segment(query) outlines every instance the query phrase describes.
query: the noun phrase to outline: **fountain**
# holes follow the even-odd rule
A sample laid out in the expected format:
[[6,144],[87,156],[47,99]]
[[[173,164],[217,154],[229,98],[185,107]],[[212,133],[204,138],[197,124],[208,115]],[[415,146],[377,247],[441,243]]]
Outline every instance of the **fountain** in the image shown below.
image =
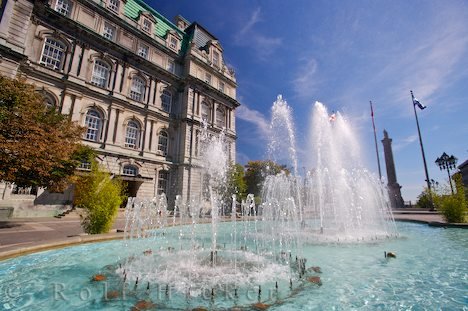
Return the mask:
[[[352,128],[341,114],[337,113],[331,119],[324,105],[315,103],[308,153],[307,171],[300,177],[291,109],[280,96],[273,105],[271,128],[273,134],[268,147],[270,159],[289,165],[289,171],[266,177],[263,187],[262,202],[258,207],[252,194],[239,202],[237,196],[225,194],[227,159],[223,133],[211,136],[205,128],[202,137],[205,174],[202,195],[185,203],[179,195],[172,210],[164,194],[150,200],[129,199],[126,211],[125,238],[120,241],[87,244],[34,254],[0,262],[0,276],[4,282],[0,288],[0,308],[7,310],[33,308],[37,310],[64,309],[149,310],[153,309],[176,310],[292,310],[322,308],[329,309],[391,309],[432,308],[435,301],[452,309],[460,309],[466,305],[466,264],[463,259],[468,236],[462,229],[436,229],[414,224],[398,224],[398,231],[389,209],[387,192],[380,181],[360,165],[359,144]],[[397,254],[397,259],[385,256],[383,252]],[[438,245],[434,250],[424,246],[430,243]],[[398,238],[399,232],[404,231],[404,239]]]
[[[329,113],[323,104],[315,102],[310,136],[311,143],[307,150],[308,160],[305,164],[311,168],[301,179],[298,174],[296,148],[290,108],[280,95],[272,108],[272,136],[269,150],[270,158],[276,160],[283,150],[288,150],[293,173],[288,175],[268,176],[264,186],[263,204],[269,207],[263,209],[270,212],[269,216],[275,218],[275,214],[285,215],[292,211],[291,217],[297,217],[301,222],[301,241],[318,242],[323,241],[346,242],[366,241],[396,236],[397,232],[390,208],[387,192],[381,181],[360,165],[359,144],[352,128],[340,113]],[[292,228],[297,228],[295,223]]]
[[[301,178],[299,174],[291,109],[279,95],[273,105],[271,126],[272,136],[268,149],[272,161],[280,157],[287,158],[292,166],[291,173],[267,176],[264,186],[262,205],[256,208],[252,194],[241,205],[242,217],[239,221],[236,216],[236,195],[232,196],[230,217],[222,217],[227,202],[223,202],[226,179],[227,158],[223,132],[218,136],[209,134],[205,123],[201,144],[205,181],[203,195],[185,204],[177,197],[171,223],[168,219],[168,210],[164,195],[149,201],[130,199],[127,207],[126,248],[129,252],[126,260],[117,271],[126,282],[142,282],[146,284],[164,284],[176,294],[196,299],[208,293],[213,297],[220,293],[248,291],[255,287],[261,300],[261,287],[287,288],[302,286],[300,279],[306,275],[306,261],[302,255],[303,243],[318,242],[359,242],[397,235],[391,216],[386,193],[381,183],[365,170],[357,166],[357,143],[350,127],[340,113],[332,123],[324,106],[317,102],[315,106],[312,135],[315,144],[309,152],[317,157],[316,169]],[[199,206],[204,206],[209,203],[209,218],[200,218]],[[221,220],[232,221],[227,231],[218,229]],[[167,225],[181,225],[170,231]],[[211,228],[208,232],[207,225],[200,222],[208,222]],[[169,231],[178,236],[170,236]]]

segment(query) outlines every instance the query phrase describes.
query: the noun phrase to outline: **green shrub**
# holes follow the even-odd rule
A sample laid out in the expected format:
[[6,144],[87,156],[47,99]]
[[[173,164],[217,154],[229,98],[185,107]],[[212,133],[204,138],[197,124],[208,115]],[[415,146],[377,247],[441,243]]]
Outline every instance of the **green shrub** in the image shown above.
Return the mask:
[[122,182],[119,178],[114,178],[106,171],[93,161],[90,173],[78,178],[75,189],[75,198],[74,202],[75,206],[80,207],[85,209],[86,215],[82,221],[82,225],[86,233],[92,234],[105,233],[110,230],[118,213],[118,209],[124,200],[125,196],[123,194],[124,187]]
[[465,194],[460,174],[456,174],[453,178],[455,182],[456,190],[457,190],[455,194],[440,196],[439,200],[440,210],[444,218],[447,222],[456,223],[460,223],[465,222],[466,214],[468,210],[468,204]]

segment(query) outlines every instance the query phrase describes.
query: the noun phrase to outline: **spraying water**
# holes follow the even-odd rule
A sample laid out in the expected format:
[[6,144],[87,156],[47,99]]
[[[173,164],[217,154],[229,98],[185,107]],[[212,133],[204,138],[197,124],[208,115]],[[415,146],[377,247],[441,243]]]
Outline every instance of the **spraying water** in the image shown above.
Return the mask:
[[[378,179],[360,165],[360,147],[353,129],[339,113],[331,118],[325,106],[316,102],[313,112],[308,151],[310,159],[306,176],[298,176],[298,163],[292,111],[283,97],[279,96],[273,105],[271,127],[272,137],[268,147],[271,159],[284,161],[292,168],[290,172],[267,176],[264,182],[261,207],[256,205],[254,196],[250,194],[241,203],[235,195],[226,195],[228,158],[224,132],[217,133],[209,132],[206,123],[202,136],[203,195],[184,203],[180,196],[176,197],[173,211],[168,210],[167,200],[164,194],[151,200],[129,199],[126,211],[125,241],[129,253],[125,262],[117,271],[124,283],[135,282],[136,289],[138,282],[163,285],[188,299],[196,299],[210,293],[213,301],[217,292],[234,293],[234,303],[250,303],[237,300],[243,291],[246,298],[254,287],[261,302],[262,288],[274,288],[278,301],[296,287],[302,287],[306,269],[306,260],[301,257],[304,243],[329,242],[361,242],[393,236],[397,234],[391,214],[386,190]],[[217,227],[220,221],[231,221],[231,226]]]
[[[266,178],[263,191],[264,213],[267,218],[281,218],[284,222],[287,218],[292,225],[283,227],[281,236],[301,235],[300,242],[317,242],[321,241],[346,242],[366,241],[397,235],[396,228],[392,216],[386,189],[378,179],[361,165],[360,145],[353,128],[340,113],[329,113],[323,104],[316,102],[313,109],[306,163],[309,169],[306,175],[301,180],[297,173],[297,158],[294,137],[294,129],[291,116],[291,109],[279,95],[272,110],[272,136],[269,146],[270,153],[289,150],[290,158],[288,164],[292,164],[294,174],[288,176],[283,174]],[[295,220],[299,219],[301,224],[300,231]],[[282,137],[286,132],[289,139]]]

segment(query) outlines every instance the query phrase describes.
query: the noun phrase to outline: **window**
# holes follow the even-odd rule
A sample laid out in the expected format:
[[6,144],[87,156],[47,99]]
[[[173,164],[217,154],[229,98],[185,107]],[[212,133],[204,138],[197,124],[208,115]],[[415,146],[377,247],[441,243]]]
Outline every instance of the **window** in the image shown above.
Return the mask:
[[145,18],[144,17],[142,24],[142,30],[148,33],[151,33],[152,23],[149,19]]
[[216,125],[218,125],[220,127],[225,127],[226,123],[226,113],[224,108],[218,108],[216,111]]
[[44,98],[44,100],[43,102],[47,109],[54,109],[56,106],[56,101],[53,95],[47,92],[43,92],[42,94]]
[[209,84],[211,84],[211,74],[207,73],[205,73],[205,82]]
[[224,93],[225,89],[225,85],[224,82],[220,81],[219,80],[218,90]]
[[69,0],[57,0],[55,8],[56,11],[68,17],[70,17],[73,6],[73,3]]
[[200,131],[198,130],[196,130],[195,135],[195,148],[193,149],[195,149],[194,153],[195,151],[195,156],[199,156],[200,154],[199,146],[200,138],[201,134],[200,136]]
[[178,44],[178,40],[175,38],[171,36],[169,42],[169,48],[174,49],[172,50],[177,50]]
[[146,84],[144,80],[138,76],[134,76],[132,80],[132,83],[130,92],[130,96],[133,100],[141,102],[144,100],[145,92],[145,88]]
[[102,119],[101,115],[98,111],[94,109],[89,109],[86,115],[85,122],[85,126],[87,129],[85,134],[85,138],[86,140],[95,141],[99,141],[100,139],[101,132],[102,126]]
[[167,155],[168,147],[168,135],[166,131],[162,131],[159,133],[158,144],[158,151],[161,151],[163,155]]
[[110,70],[110,66],[106,63],[100,59],[96,59],[94,63],[93,71],[92,76],[91,83],[104,88],[107,86],[109,80]]
[[175,73],[175,65],[174,61],[170,60],[168,60],[167,64],[167,68],[166,68],[169,72],[174,73]]
[[50,68],[58,70],[62,69],[62,63],[64,58],[65,50],[65,45],[59,41],[51,38],[47,38],[44,43],[41,59],[40,63]]
[[165,89],[164,89],[161,96],[161,106],[164,111],[169,112],[170,112],[171,108],[172,100],[172,94],[169,90]]
[[142,57],[146,59],[148,59],[149,51],[149,47],[143,44],[140,44],[138,48],[137,54]]
[[194,98],[194,93],[193,89],[190,88],[188,91],[188,101],[189,107],[192,107],[193,102]]
[[202,120],[208,121],[210,116],[210,108],[207,102],[205,101],[203,101],[201,107],[201,114]]
[[116,33],[116,27],[111,25],[112,24],[105,23],[104,25],[103,36],[107,39],[112,40],[110,41],[115,41]]
[[136,166],[132,165],[126,165],[123,167],[122,174],[124,175],[133,176],[137,176],[138,174],[138,168]]
[[128,122],[126,130],[125,141],[125,147],[136,149],[138,148],[140,133],[140,127],[139,125],[136,121],[132,120]]
[[169,175],[167,171],[160,171],[158,175],[158,195],[162,194],[167,192],[168,176]]
[[78,167],[78,169],[90,171],[91,169],[91,162],[87,161],[82,161]]
[[120,0],[108,0],[107,7],[109,9],[115,12],[115,13],[119,13],[119,10]]
[[219,53],[215,51],[213,53],[213,60],[212,58],[213,64],[214,66],[219,67],[219,58],[220,60]]

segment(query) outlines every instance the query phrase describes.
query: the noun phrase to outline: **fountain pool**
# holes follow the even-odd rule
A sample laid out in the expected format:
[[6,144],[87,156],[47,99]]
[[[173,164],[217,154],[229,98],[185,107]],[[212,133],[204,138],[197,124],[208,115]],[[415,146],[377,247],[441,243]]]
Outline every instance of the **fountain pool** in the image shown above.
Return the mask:
[[[257,262],[258,270],[252,262],[250,284],[239,289],[236,297],[231,286],[224,292],[215,287],[216,299],[212,299],[210,292],[189,296],[177,292],[176,287],[169,288],[167,294],[165,285],[171,273],[171,267],[190,262],[182,253],[169,264],[167,273],[161,284],[151,283],[148,291],[146,282],[141,281],[135,289],[134,282],[129,282],[122,293],[122,279],[114,274],[126,254],[122,247],[123,240],[82,245],[32,254],[0,262],[0,310],[129,310],[139,302],[146,301],[155,305],[157,310],[188,310],[202,306],[207,309],[226,310],[236,305],[241,310],[255,309],[251,306],[259,301],[270,306],[268,310],[383,310],[408,309],[419,310],[441,308],[449,310],[466,310],[468,303],[468,268],[466,256],[468,245],[468,230],[432,228],[425,225],[409,223],[397,223],[400,238],[371,242],[348,244],[325,243],[304,245],[303,254],[307,261],[307,267],[320,266],[322,273],[312,273],[321,277],[322,286],[295,278],[292,290],[287,282],[281,281],[277,290],[274,281],[263,281],[262,294],[258,296],[257,273],[263,278],[280,279],[281,267],[270,266],[269,270],[264,270],[264,262]],[[152,237],[131,246],[143,253],[151,245],[155,248]],[[107,277],[106,281],[98,282],[90,280],[98,271]],[[384,259],[384,251],[394,251],[398,258]],[[220,232],[229,231],[232,225],[228,223],[219,224]],[[201,229],[210,232],[209,224]],[[171,245],[177,245],[180,241],[174,240]],[[219,278],[224,278],[224,273],[219,272]],[[166,230],[180,230],[180,228],[169,228]],[[156,249],[152,255],[158,256]]]

